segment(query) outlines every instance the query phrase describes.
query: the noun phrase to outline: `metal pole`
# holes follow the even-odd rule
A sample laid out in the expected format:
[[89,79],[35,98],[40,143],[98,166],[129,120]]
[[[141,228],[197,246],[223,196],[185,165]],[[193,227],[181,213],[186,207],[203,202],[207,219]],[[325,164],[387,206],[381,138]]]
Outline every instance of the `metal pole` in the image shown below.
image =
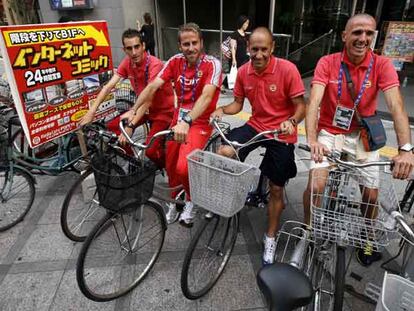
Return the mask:
[[158,1],[156,0],[154,0],[154,4],[155,20],[155,27],[156,39],[157,53],[157,57],[160,57],[158,58],[163,59],[164,56],[162,44],[161,31],[160,33],[161,26],[159,18]]
[[186,13],[186,0],[183,0],[183,14],[184,24],[188,23],[187,22]]
[[356,9],[357,4],[358,0],[353,0],[352,8],[351,12],[351,16],[355,15]]
[[384,0],[379,0],[377,6],[376,10],[375,19],[378,25],[378,23],[379,23],[382,11]]
[[269,21],[269,28],[272,33],[273,33],[274,19],[275,4],[276,0],[271,0],[270,3]]
[[365,13],[366,6],[367,0],[364,0],[363,2],[363,6],[361,12],[364,13]]
[[304,17],[305,5],[304,0],[302,0],[302,4],[300,18],[299,34],[298,43],[300,44],[302,43],[303,29],[304,21]]
[[220,0],[220,26],[219,43],[219,49],[218,49],[220,53],[220,62],[222,65],[223,61],[223,56],[221,52],[221,44],[223,41],[223,0]]

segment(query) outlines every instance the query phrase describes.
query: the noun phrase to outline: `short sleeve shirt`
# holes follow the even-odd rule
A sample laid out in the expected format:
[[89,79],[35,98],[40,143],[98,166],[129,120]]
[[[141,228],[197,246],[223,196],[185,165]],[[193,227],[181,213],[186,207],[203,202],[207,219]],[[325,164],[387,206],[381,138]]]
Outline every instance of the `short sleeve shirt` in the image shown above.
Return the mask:
[[[346,134],[358,130],[359,126],[354,113],[354,117],[349,130],[339,128],[332,125],[333,118],[338,102],[338,83],[339,71],[342,57],[348,68],[354,85],[355,92],[358,93],[365,77],[371,58],[373,58],[373,66],[367,81],[365,90],[357,108],[360,115],[364,117],[373,115],[377,107],[377,96],[379,90],[385,91],[391,88],[400,86],[397,74],[390,60],[382,56],[377,55],[370,51],[362,62],[356,66],[350,62],[345,52],[332,54],[322,57],[319,61],[316,67],[312,84],[319,84],[325,86],[325,91],[320,106],[320,114],[318,127],[318,131],[323,129],[333,134]],[[354,104],[347,88],[345,74],[343,74],[342,85],[342,93],[340,101],[341,106],[349,108],[353,108]]]
[[[292,102],[292,98],[304,95],[305,89],[298,70],[294,64],[286,60],[278,58],[272,56],[269,63],[264,71],[260,74],[256,73],[250,61],[239,68],[234,89],[234,96],[248,99],[252,108],[252,115],[248,121],[249,125],[259,132],[280,128],[280,124],[293,116],[296,110],[295,104]],[[288,143],[295,143],[297,140],[297,131],[291,135],[281,135],[279,138]]]
[[[193,109],[195,103],[202,93],[204,86],[209,85],[214,85],[216,89],[215,93],[209,105],[202,115],[194,121],[193,125],[207,125],[211,114],[216,109],[216,105],[219,97],[222,80],[221,77],[221,64],[216,58],[203,54],[196,73],[196,66],[189,67],[185,66],[186,60],[183,54],[177,54],[168,60],[164,67],[158,76],[165,81],[173,81],[177,97],[177,108],[174,117],[173,123],[177,120],[178,112],[180,108],[191,110]],[[184,86],[182,79],[184,75]]]
[[[150,55],[145,52],[143,57],[143,61],[139,64],[134,64],[128,56],[123,59],[117,70],[118,75],[125,79],[128,78],[130,81],[135,93],[139,95],[149,82],[150,82],[156,77],[163,67],[162,61],[155,57]],[[169,81],[163,85],[155,94],[152,104],[149,109],[149,120],[171,120],[174,109],[174,95],[172,85]],[[145,71],[147,61],[147,57],[149,57],[148,74],[147,79]]]

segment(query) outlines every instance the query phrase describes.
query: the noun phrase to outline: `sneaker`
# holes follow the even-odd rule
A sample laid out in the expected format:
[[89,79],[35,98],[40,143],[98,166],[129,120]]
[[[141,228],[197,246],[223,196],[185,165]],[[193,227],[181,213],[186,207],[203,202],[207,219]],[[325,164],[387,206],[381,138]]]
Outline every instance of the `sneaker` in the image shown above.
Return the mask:
[[356,254],[357,261],[363,266],[365,267],[370,266],[373,262],[378,261],[382,259],[382,254],[379,252],[373,250],[373,248],[372,244],[368,242],[363,249],[361,248],[357,249]]
[[167,224],[171,224],[177,221],[177,220],[179,216],[179,212],[178,212],[175,204],[173,203],[168,203],[167,205],[168,211],[166,212],[166,216]]
[[183,212],[180,215],[179,220],[180,224],[186,227],[192,227],[193,225],[194,219],[196,215],[197,210],[194,206],[192,202],[188,201],[186,201]]
[[273,264],[274,262],[276,247],[276,241],[274,237],[272,238],[269,237],[265,234],[263,239],[264,249],[262,260],[263,267],[270,264]]

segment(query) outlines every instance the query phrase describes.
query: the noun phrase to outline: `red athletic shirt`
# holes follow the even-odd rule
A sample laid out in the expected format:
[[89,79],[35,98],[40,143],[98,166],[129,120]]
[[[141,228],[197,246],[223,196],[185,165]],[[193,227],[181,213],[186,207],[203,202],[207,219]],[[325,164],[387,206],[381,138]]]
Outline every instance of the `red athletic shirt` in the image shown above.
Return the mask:
[[[136,94],[139,95],[148,83],[152,81],[156,77],[163,67],[162,61],[155,57],[150,55],[145,52],[142,60],[140,64],[134,64],[128,56],[123,59],[117,70],[118,75],[125,79],[128,78]],[[148,118],[151,120],[171,120],[174,109],[174,97],[172,84],[169,82],[164,84],[162,88],[156,92],[151,106],[149,109],[149,114]],[[145,81],[145,70],[148,56],[149,56],[148,75],[148,82]]]
[[[177,98],[177,107],[174,116],[174,120],[172,124],[176,123],[179,109],[182,108],[189,110],[193,109],[195,103],[202,93],[204,86],[210,84],[216,86],[216,91],[209,105],[202,115],[195,120],[193,125],[205,125],[209,123],[209,118],[212,112],[216,109],[216,105],[219,97],[221,84],[221,63],[215,58],[208,55],[202,55],[196,74],[196,66],[189,67],[185,66],[186,60],[183,54],[177,54],[168,60],[168,61],[158,76],[165,81],[174,81]],[[183,85],[181,79],[182,81],[183,72],[185,77],[184,86],[184,96],[182,96]],[[193,89],[194,91],[194,103],[193,100]]]
[[[272,56],[264,72],[260,74],[256,73],[250,61],[239,68],[234,89],[234,96],[248,99],[252,108],[252,115],[247,123],[257,131],[260,132],[279,128],[281,123],[294,115],[296,108],[291,99],[296,97],[301,96],[305,93],[305,89],[299,73],[295,65],[289,61]],[[297,140],[297,131],[291,135],[281,135],[279,138],[288,143],[295,143]]]
[[[364,60],[357,66],[353,65],[349,60],[345,52],[332,54],[322,57],[319,61],[316,67],[312,84],[320,84],[326,87],[320,106],[320,113],[318,131],[323,129],[333,134],[343,134],[350,133],[358,129],[359,127],[354,114],[350,129],[346,130],[333,126],[332,123],[337,104],[338,84],[339,71],[342,57],[348,68],[354,85],[355,96],[359,93],[372,56],[373,58],[373,66],[367,82],[365,90],[357,109],[361,116],[369,116],[375,113],[377,106],[377,96],[379,90],[385,91],[393,87],[399,86],[399,82],[397,74],[390,60],[382,56],[375,55],[372,51],[368,52]],[[354,104],[347,88],[345,73],[343,74],[342,81],[342,93],[340,102],[343,107],[353,108]]]

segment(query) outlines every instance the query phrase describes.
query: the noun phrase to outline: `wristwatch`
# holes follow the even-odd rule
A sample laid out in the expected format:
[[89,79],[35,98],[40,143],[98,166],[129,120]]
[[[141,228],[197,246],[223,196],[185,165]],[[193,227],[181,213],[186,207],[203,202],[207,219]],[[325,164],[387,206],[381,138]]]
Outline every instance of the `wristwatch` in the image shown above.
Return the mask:
[[399,151],[412,152],[414,148],[414,147],[411,143],[407,143],[403,145],[398,148]]
[[191,115],[190,117],[187,113],[183,118],[182,121],[186,122],[190,127],[192,124],[192,120]]

